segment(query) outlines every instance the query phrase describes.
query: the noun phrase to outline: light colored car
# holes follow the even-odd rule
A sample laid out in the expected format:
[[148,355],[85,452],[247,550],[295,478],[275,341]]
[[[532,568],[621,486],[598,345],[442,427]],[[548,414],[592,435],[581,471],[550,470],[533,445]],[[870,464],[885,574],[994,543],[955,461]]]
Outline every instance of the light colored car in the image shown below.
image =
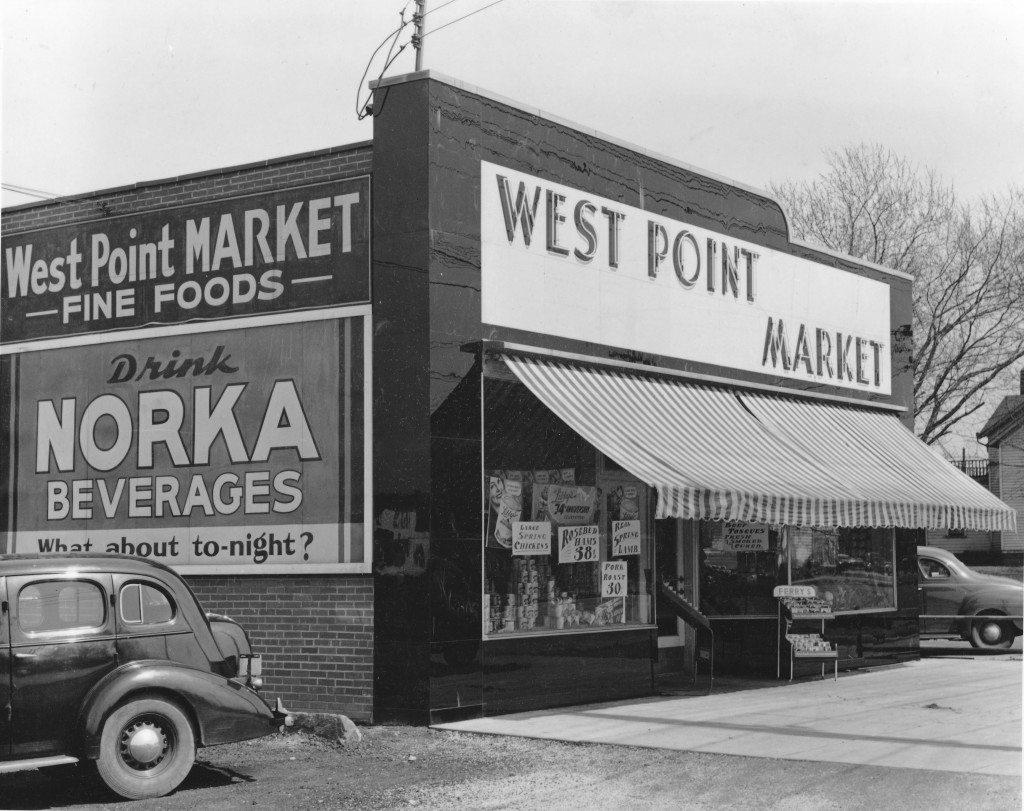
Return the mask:
[[253,654],[245,631],[230,619],[205,612],[186,582],[168,567],[147,560],[119,555],[76,554],[0,556],[0,773],[93,761],[106,785],[129,800],[158,797],[173,791],[191,770],[198,747],[250,739],[269,734],[292,720],[278,702],[272,708],[259,695],[259,657]]
[[957,638],[967,640],[976,648],[1009,648],[1022,632],[1022,615],[1024,611],[1024,584],[1013,579],[980,573],[966,566],[952,553],[936,547],[918,547],[918,581],[921,600],[921,638]]

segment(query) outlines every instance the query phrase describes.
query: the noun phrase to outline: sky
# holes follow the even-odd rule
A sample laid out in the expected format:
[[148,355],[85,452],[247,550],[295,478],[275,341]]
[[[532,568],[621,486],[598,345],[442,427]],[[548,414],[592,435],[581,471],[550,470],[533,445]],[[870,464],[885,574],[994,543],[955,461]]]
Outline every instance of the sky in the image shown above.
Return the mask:
[[[764,190],[771,182],[811,180],[825,170],[827,150],[861,143],[879,144],[923,167],[933,168],[968,201],[1024,184],[1024,2],[759,2],[689,2],[625,0],[427,0],[422,66],[727,179]],[[358,120],[357,103],[366,99],[366,81],[381,75],[388,46],[373,52],[415,9],[401,0],[4,0],[0,5],[3,206],[19,205],[39,198],[7,190],[10,185],[51,195],[69,195],[258,161],[372,139],[372,118]],[[410,73],[416,66],[409,25],[396,42],[406,46],[384,75]]]

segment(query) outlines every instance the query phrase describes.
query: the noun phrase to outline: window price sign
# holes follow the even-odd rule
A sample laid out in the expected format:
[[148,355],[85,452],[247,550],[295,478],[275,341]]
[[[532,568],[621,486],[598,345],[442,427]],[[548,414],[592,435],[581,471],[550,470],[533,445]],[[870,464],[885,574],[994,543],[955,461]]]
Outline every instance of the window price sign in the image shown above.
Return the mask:
[[546,555],[550,553],[550,523],[546,521],[532,522],[512,521],[512,554],[525,556],[540,555]]
[[614,520],[612,524],[612,556],[617,557],[640,554],[640,522],[636,520]]
[[604,598],[624,596],[626,592],[627,566],[626,561],[606,561],[601,563],[601,597]]
[[559,564],[597,562],[599,558],[599,529],[597,525],[559,527]]

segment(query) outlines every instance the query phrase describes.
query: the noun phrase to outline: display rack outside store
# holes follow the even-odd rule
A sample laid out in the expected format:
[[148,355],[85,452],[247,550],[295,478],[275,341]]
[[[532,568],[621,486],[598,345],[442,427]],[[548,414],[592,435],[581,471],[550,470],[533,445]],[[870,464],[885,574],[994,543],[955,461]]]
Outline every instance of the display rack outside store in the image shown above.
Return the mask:
[[[781,677],[782,645],[785,640],[789,653],[789,681],[793,680],[795,660],[810,661],[820,661],[822,679],[825,674],[825,664],[829,661],[833,662],[834,677],[837,681],[838,653],[831,643],[824,639],[825,622],[834,618],[829,602],[818,596],[817,591],[813,586],[777,586],[772,594],[778,600],[778,632],[777,677]],[[798,628],[807,623],[819,623],[819,632],[796,632],[794,626]]]

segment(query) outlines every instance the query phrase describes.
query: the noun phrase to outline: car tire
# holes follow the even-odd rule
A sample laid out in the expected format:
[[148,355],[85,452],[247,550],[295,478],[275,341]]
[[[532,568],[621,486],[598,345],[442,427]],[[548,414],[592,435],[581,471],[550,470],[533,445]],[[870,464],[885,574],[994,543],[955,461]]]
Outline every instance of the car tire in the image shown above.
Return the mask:
[[983,615],[971,623],[970,642],[973,647],[981,649],[1009,649],[1013,644],[1015,635],[1012,623],[1000,619],[1000,615]]
[[107,719],[102,729],[97,769],[103,781],[113,792],[127,799],[141,799],[161,797],[174,790],[188,774],[195,760],[195,738],[191,723],[185,713],[176,703],[163,698],[149,697],[131,701],[118,707]]

